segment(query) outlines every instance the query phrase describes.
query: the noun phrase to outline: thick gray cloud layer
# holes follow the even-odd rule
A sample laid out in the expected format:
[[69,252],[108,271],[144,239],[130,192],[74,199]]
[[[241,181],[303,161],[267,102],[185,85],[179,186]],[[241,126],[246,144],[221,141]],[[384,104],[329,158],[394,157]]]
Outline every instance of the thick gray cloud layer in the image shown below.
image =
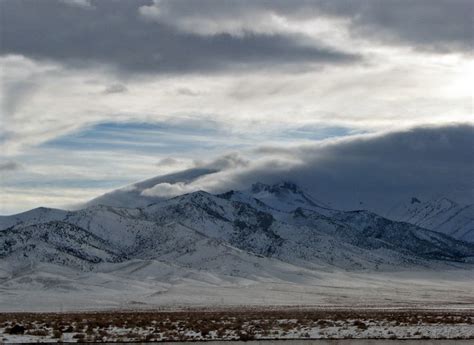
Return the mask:
[[[285,65],[295,66],[302,63],[330,64],[353,63],[361,60],[355,47],[329,46],[320,42],[317,37],[307,38],[303,33],[285,32],[285,21],[296,22],[310,19],[339,18],[347,22],[352,35],[393,44],[407,44],[417,48],[441,52],[454,51],[472,52],[473,37],[472,18],[474,6],[470,0],[368,1],[329,1],[325,0],[277,1],[129,1],[107,0],[96,1],[24,0],[4,0],[0,3],[2,15],[2,54],[20,54],[33,58],[48,58],[79,65],[83,64],[98,63],[119,67],[128,71],[181,73],[186,72],[206,72],[225,69],[250,68],[268,68]],[[279,17],[279,27],[273,30],[270,21]],[[207,31],[214,33],[206,36],[198,34]]]
[[394,200],[412,195],[425,196],[443,195],[465,202],[474,202],[474,128],[471,124],[442,127],[420,127],[407,131],[340,141],[338,143],[322,146],[311,146],[292,149],[276,148],[264,148],[260,150],[276,157],[299,157],[303,163],[276,173],[270,169],[260,168],[239,178],[239,179],[276,181],[287,178],[312,190],[315,195],[322,195],[325,199],[344,205],[352,205],[356,202],[360,201],[383,205]]
[[105,195],[91,202],[117,206],[144,205],[152,201],[202,189],[214,193],[226,192],[230,189],[245,189],[255,182],[276,183],[283,181],[290,181],[299,185],[318,199],[331,204],[337,208],[368,208],[383,212],[400,201],[407,200],[414,196],[422,199],[444,196],[463,203],[474,203],[474,125],[453,125],[441,127],[418,127],[410,130],[379,135],[364,135],[353,138],[289,148],[277,147],[261,147],[255,151],[261,158],[248,160],[236,155],[227,155],[207,164],[202,163],[197,168],[166,176],[161,176]]
[[225,33],[207,37],[181,32],[166,24],[148,21],[140,16],[139,11],[140,6],[149,4],[149,1],[128,1],[106,0],[91,2],[93,10],[52,0],[36,1],[3,0],[1,4],[2,16],[2,52],[20,54],[34,58],[48,58],[80,65],[87,63],[100,63],[140,72],[204,72],[225,69],[237,69],[243,67],[272,67],[272,65],[289,65],[303,62],[318,63],[346,63],[358,60],[358,56],[315,44],[304,44],[296,37],[281,35],[255,34],[238,38]]
[[333,1],[329,0],[317,1],[319,9],[331,15],[350,18],[351,26],[357,35],[382,40],[388,40],[392,43],[406,44],[418,49],[425,49],[443,53],[453,51],[473,52],[474,36],[473,18],[474,14],[474,3],[470,0],[366,0],[362,1],[344,0]]
[[[398,199],[412,195],[425,196],[442,195],[465,201],[474,201],[474,126],[468,125],[443,127],[422,127],[403,132],[398,132],[374,136],[363,136],[357,139],[343,140],[329,145],[313,145],[294,148],[262,148],[260,152],[273,157],[271,161],[260,166],[254,166],[251,170],[240,172],[230,178],[231,182],[241,186],[258,181],[272,183],[284,180],[290,180],[310,190],[318,197],[346,207],[353,206],[360,201],[384,205]],[[278,161],[283,158],[299,159],[297,164],[285,164]],[[227,182],[225,178],[223,188]]]
[[[208,18],[210,26],[214,22],[219,22],[225,28],[229,29],[233,24],[226,25],[225,19],[229,24],[239,18],[244,18],[249,23],[264,19],[262,13],[270,13],[295,20],[302,20],[327,16],[339,17],[350,21],[349,25],[353,34],[366,38],[387,41],[397,44],[407,44],[418,48],[441,52],[456,51],[472,52],[474,36],[473,24],[474,4],[471,0],[317,0],[306,0],[288,1],[284,0],[266,1],[243,1],[239,0],[227,1],[206,0],[195,2],[184,0],[156,0],[155,4],[156,12],[162,21],[167,21],[171,24],[181,21],[188,30],[194,30],[186,23],[205,23],[204,18]],[[149,15],[155,14],[150,8]],[[256,26],[264,23],[255,23]]]

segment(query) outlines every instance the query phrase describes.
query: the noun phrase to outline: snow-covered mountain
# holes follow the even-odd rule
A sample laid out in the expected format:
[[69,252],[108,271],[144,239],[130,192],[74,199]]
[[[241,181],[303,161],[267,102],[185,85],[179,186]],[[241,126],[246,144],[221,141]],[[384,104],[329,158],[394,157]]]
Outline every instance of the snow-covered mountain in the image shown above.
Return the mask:
[[[301,289],[316,284],[325,293],[318,298],[335,293],[324,288],[330,283],[337,287],[349,276],[367,289],[383,274],[397,274],[402,271],[430,272],[437,273],[461,270],[461,281],[474,268],[474,245],[409,223],[393,221],[366,210],[346,211],[332,209],[314,198],[292,183],[285,182],[273,185],[258,183],[243,191],[230,191],[216,195],[199,191],[145,205],[137,193],[134,197],[140,206],[129,208],[95,205],[74,211],[40,208],[16,215],[0,217],[0,291],[21,306],[27,296],[43,296],[30,302],[36,304],[54,300],[57,293],[67,291],[65,298],[73,296],[75,301],[90,301],[90,294],[95,293],[98,303],[108,296],[117,303],[126,297],[112,297],[127,294],[126,300],[133,301],[143,291],[142,300],[160,304],[166,301],[159,297],[165,291],[172,296],[186,294],[194,304],[196,291],[205,296],[209,286],[217,287],[222,299],[237,286],[261,286],[254,293],[264,300],[267,295],[278,301],[287,301],[288,293],[278,294],[279,289]],[[367,283],[359,274],[374,274]],[[310,288],[307,293],[311,301],[315,296]],[[393,282],[383,286],[391,291]],[[422,284],[409,278],[410,284]],[[350,288],[346,293],[355,294]],[[47,294],[52,288],[54,295]],[[122,190],[120,198],[126,197]]]
[[474,242],[474,204],[463,205],[444,197],[435,198],[430,200],[421,200],[421,198],[413,197],[411,199],[397,204],[386,212],[386,217],[390,219],[407,222],[432,230],[446,234],[460,240]]
[[22,214],[0,218],[0,257],[6,259],[12,257],[18,260],[31,260],[61,264],[90,269],[95,264],[103,262],[121,262],[133,259],[155,259],[200,269],[208,269],[224,255],[243,261],[252,261],[256,257],[272,258],[303,267],[332,266],[347,269],[387,269],[395,267],[428,266],[471,262],[474,256],[474,245],[408,223],[392,221],[367,211],[340,211],[331,209],[307,195],[297,186],[287,182],[274,185],[256,184],[246,191],[230,191],[226,193],[215,195],[200,191],[157,202],[143,207],[129,209],[98,205],[75,211],[68,211],[40,208]]

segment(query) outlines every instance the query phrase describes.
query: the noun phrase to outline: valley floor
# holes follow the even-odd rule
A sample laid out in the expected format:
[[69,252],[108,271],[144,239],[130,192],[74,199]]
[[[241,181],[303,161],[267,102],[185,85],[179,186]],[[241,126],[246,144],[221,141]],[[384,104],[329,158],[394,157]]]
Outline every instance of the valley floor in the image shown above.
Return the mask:
[[474,314],[472,309],[458,310],[398,309],[305,308],[301,307],[272,308],[254,307],[235,307],[216,309],[190,309],[175,311],[127,311],[72,313],[4,313],[0,315],[0,341],[7,343],[12,342],[140,342],[163,341],[233,340],[296,339],[474,339]]
[[172,269],[156,261],[137,261],[131,263],[114,265],[99,272],[82,272],[52,265],[39,266],[32,269],[11,270],[12,265],[5,265],[9,270],[0,271],[0,312],[47,312],[150,309],[189,307],[250,306],[280,306],[289,305],[321,307],[329,306],[365,308],[369,306],[375,307],[442,308],[453,309],[474,308],[474,277],[472,269],[455,269],[435,271],[418,270],[394,272],[353,272],[333,270],[305,270],[291,266],[279,267],[278,274],[267,277],[256,269],[254,274],[244,277],[218,274],[197,270]]
[[288,339],[474,339],[474,277],[472,269],[417,270],[384,272],[365,271],[354,272],[325,268],[310,270],[296,267],[277,261],[265,271],[247,271],[246,275],[219,274],[203,270],[175,268],[160,261],[136,261],[101,267],[101,271],[83,272],[53,265],[40,264],[30,267],[14,268],[12,264],[5,264],[0,272],[0,342],[110,341],[137,342],[146,341]]

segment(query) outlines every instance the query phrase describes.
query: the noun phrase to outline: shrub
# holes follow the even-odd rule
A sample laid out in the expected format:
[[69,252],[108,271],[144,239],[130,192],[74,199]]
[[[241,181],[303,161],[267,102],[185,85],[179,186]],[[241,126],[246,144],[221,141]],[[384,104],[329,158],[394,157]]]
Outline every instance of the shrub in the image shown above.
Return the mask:
[[54,330],[53,333],[53,338],[61,338],[62,334],[63,333],[59,330]]
[[24,334],[25,332],[25,327],[21,325],[15,324],[14,326],[6,330],[6,333],[11,334]]

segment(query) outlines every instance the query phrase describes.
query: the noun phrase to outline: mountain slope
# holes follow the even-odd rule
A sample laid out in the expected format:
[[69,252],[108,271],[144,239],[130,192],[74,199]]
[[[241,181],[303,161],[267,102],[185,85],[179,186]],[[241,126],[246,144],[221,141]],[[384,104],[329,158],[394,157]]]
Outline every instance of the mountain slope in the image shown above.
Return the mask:
[[408,202],[403,202],[398,204],[387,212],[386,217],[392,219],[407,222],[432,230],[446,234],[460,240],[474,242],[474,204],[466,205],[462,205],[446,198],[439,198],[423,201],[413,196]]
[[[324,265],[328,264],[346,268],[370,268],[386,265],[390,266],[397,265],[419,264],[424,260],[432,259],[462,261],[472,253],[474,247],[468,246],[454,240],[444,244],[447,249],[446,257],[440,255],[438,259],[418,250],[425,245],[427,251],[435,252],[438,246],[439,239],[433,239],[433,243],[425,240],[430,232],[412,225],[385,220],[385,223],[379,223],[383,218],[368,217],[364,224],[383,232],[383,227],[388,225],[393,233],[397,228],[402,230],[413,239],[413,247],[408,246],[404,240],[395,242],[390,238],[384,238],[358,229],[353,218],[345,217],[346,212],[331,210],[332,218],[310,210],[297,209],[291,212],[279,211],[257,199],[254,207],[241,201],[232,200],[228,193],[216,196],[203,192],[196,192],[152,205],[142,210],[148,218],[160,223],[178,222],[209,236],[229,242],[232,246],[264,256],[275,257],[288,262],[302,264],[301,261]],[[231,196],[238,195],[237,200],[243,200],[242,194],[234,192]],[[311,218],[304,219],[304,212],[311,213]],[[455,249],[458,244],[461,248],[459,252]]]
[[114,249],[108,242],[93,234],[77,226],[67,223],[55,221],[49,221],[49,222],[22,227],[10,228],[0,232],[0,259],[13,258],[17,261],[40,262],[54,263],[65,266],[91,270],[93,265],[103,262],[119,262],[125,260],[126,256],[122,253]]

